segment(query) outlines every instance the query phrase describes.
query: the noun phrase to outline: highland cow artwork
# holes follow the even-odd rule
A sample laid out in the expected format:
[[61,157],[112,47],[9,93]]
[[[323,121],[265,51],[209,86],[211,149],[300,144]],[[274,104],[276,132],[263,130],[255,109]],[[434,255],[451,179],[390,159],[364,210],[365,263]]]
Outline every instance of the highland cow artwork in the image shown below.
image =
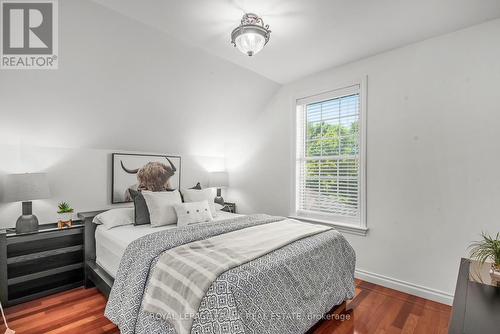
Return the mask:
[[130,194],[129,189],[139,190],[160,191],[171,191],[180,187],[180,178],[181,158],[178,156],[152,155],[127,154],[113,153],[112,158],[112,204],[123,203],[132,201]]

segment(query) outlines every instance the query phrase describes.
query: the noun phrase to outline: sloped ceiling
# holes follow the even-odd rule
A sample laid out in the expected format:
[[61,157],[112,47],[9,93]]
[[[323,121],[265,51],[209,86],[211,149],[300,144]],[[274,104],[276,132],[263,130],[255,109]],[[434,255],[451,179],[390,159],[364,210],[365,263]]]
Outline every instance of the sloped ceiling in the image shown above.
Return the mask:
[[[281,84],[290,82],[302,77],[328,68],[459,29],[500,17],[500,1],[495,0],[327,0],[184,0],[94,0],[103,5],[158,29],[179,39],[262,75]],[[267,47],[259,54],[251,58],[243,55],[229,44],[229,35],[246,11],[261,15],[272,31],[271,39]]]
[[0,71],[0,144],[109,149],[149,152],[162,152],[210,156],[224,156],[226,144],[232,140],[239,124],[248,124],[260,111],[279,88],[278,84],[239,66],[173,38],[166,34],[91,1],[59,1],[59,69],[52,71]]

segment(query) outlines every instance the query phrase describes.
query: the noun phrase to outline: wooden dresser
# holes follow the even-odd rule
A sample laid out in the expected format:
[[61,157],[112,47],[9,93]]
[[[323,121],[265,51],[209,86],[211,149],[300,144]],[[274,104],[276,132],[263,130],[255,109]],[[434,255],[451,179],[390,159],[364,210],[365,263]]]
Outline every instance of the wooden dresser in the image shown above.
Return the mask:
[[462,259],[459,272],[454,299],[451,323],[449,329],[449,334],[479,334],[500,333],[500,288],[495,281],[494,283],[489,274],[489,264],[482,265],[475,261],[467,259]]
[[13,231],[0,231],[0,299],[3,305],[10,306],[21,303],[54,293],[77,287],[82,285],[84,273],[83,268],[83,224],[79,221],[75,221],[73,227],[58,229],[56,224],[41,224],[38,232],[23,234],[17,234]]

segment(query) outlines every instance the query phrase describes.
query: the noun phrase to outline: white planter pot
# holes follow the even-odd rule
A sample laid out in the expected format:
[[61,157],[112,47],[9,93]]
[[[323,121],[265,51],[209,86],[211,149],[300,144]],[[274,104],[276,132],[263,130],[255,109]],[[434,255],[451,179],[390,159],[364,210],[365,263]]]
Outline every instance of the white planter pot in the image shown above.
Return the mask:
[[490,270],[490,274],[492,278],[498,281],[500,281],[500,270],[496,269],[493,265]]
[[73,216],[73,213],[60,213],[58,214],[59,216],[59,221],[63,222],[67,222],[71,220],[72,220]]

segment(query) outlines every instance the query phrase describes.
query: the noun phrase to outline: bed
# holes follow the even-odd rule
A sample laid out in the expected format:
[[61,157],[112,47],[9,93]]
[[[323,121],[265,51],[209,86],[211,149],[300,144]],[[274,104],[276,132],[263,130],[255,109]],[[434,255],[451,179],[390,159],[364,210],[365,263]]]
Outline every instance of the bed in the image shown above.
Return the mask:
[[[111,229],[106,229],[101,224],[95,229],[96,264],[106,271],[111,277],[115,278],[122,257],[129,244],[133,242],[133,241],[149,234],[167,230],[175,229],[176,225],[170,225],[154,228],[152,228],[148,225],[139,225],[141,226],[127,225],[121,226]],[[241,215],[222,211],[214,218],[214,222],[243,216]]]
[[[109,297],[105,315],[120,328],[121,333],[166,333],[170,334],[195,333],[304,333],[335,306],[343,303],[354,296],[354,277],[355,253],[343,236],[334,229],[330,229],[294,239],[286,244],[278,247],[220,273],[211,282],[196,306],[196,311],[185,331],[180,329],[171,318],[161,316],[168,314],[148,312],[147,295],[155,295],[152,281],[165,253],[200,242],[250,232],[253,228],[265,229],[284,224],[297,225],[298,221],[263,215],[244,216],[221,212],[214,222],[180,228],[168,226],[158,228],[128,225],[106,230],[91,223],[97,212],[79,214],[85,222],[85,258],[86,262],[85,283],[87,287],[95,285]],[[165,281],[166,289],[172,282]]]

